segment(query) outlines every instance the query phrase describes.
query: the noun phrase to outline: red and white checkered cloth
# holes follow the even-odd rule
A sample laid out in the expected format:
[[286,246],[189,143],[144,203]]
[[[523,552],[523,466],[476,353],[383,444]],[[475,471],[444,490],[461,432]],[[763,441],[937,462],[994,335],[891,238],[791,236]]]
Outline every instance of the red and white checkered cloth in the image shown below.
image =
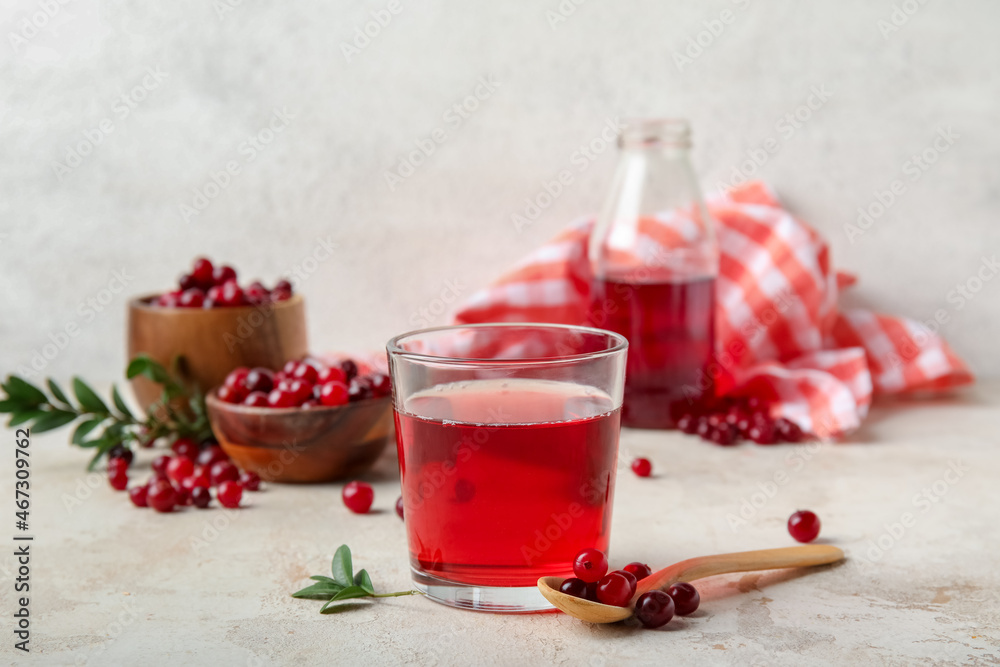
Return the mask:
[[[817,232],[782,208],[773,193],[763,184],[755,181],[706,203],[717,223],[721,266],[716,288],[716,360],[719,364],[715,391],[720,395],[756,395],[771,402],[772,417],[785,417],[820,438],[838,437],[857,427],[867,412],[874,395],[895,395],[930,390],[943,390],[973,382],[972,374],[941,337],[914,321],[855,309],[842,311],[837,308],[838,292],[856,282],[853,276],[833,271],[827,245]],[[539,322],[583,324],[587,321],[591,270],[586,249],[592,220],[578,221],[524,259],[491,286],[474,294],[455,317],[458,323],[491,322]]]

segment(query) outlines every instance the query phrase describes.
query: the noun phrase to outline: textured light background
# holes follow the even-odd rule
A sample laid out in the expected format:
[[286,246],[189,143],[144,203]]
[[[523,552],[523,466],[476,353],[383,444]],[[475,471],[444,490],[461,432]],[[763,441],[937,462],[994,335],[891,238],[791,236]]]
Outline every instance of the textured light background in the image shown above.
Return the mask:
[[[986,0],[937,3],[755,1],[665,2],[421,2],[399,0],[401,11],[348,61],[342,48],[389,2],[274,2],[182,0],[166,3],[54,1],[47,19],[41,1],[5,1],[0,12],[0,273],[4,301],[0,329],[0,371],[23,366],[69,323],[80,330],[42,371],[59,378],[76,372],[100,380],[117,379],[123,366],[124,295],[165,289],[197,253],[234,263],[245,277],[273,280],[299,266],[328,237],[338,249],[298,284],[307,297],[313,348],[378,348],[391,335],[423,323],[446,323],[439,299],[468,295],[570,220],[598,208],[615,159],[609,149],[580,171],[571,156],[617,115],[685,115],[695,129],[694,161],[706,191],[712,191],[770,137],[781,145],[759,170],[794,210],[829,237],[836,265],[862,276],[850,299],[924,320],[945,309],[945,335],[980,374],[1000,375],[995,340],[1000,313],[1000,277],[988,282],[959,310],[947,293],[979,271],[981,258],[998,252],[1000,44],[995,35],[1000,5]],[[518,232],[511,220],[563,168],[573,169],[574,181],[530,226]],[[907,189],[863,235],[850,242],[843,227],[899,177]],[[429,159],[390,191],[384,175],[438,127],[447,135]],[[181,211],[233,159],[242,170],[203,211],[185,221]],[[906,161],[931,146],[941,127],[959,136],[918,180],[908,180]],[[831,94],[790,136],[775,124],[806,102],[815,86]],[[267,127],[276,108],[292,118],[252,159],[240,144]],[[474,92],[481,76],[499,84],[459,125],[447,111]],[[86,305],[124,269],[129,284],[97,313]],[[66,154],[102,127],[113,129],[71,169]],[[119,98],[143,83],[149,67],[162,73],[129,108]],[[705,47],[685,64],[675,59],[700,38]],[[560,6],[573,12],[555,23]]]

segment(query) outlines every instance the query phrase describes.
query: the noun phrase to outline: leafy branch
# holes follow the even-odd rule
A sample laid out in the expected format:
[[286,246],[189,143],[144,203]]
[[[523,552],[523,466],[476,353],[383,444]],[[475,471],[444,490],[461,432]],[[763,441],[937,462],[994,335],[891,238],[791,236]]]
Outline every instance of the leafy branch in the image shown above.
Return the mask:
[[350,548],[346,545],[341,545],[334,554],[331,568],[333,577],[318,575],[310,577],[315,583],[292,594],[295,598],[327,601],[319,612],[324,614],[337,613],[348,608],[337,604],[348,599],[394,597],[423,594],[419,591],[412,590],[390,593],[376,593],[369,575],[364,569],[354,574]]
[[104,456],[117,448],[129,448],[133,444],[149,442],[165,436],[188,436],[200,441],[211,436],[203,395],[197,388],[187,388],[160,364],[146,355],[139,355],[129,363],[126,373],[127,379],[143,376],[161,385],[164,390],[159,400],[147,408],[147,417],[141,418],[133,415],[114,384],[111,391],[111,407],[85,382],[78,377],[72,379],[72,392],[76,402],[52,379],[45,381],[48,392],[13,374],[0,384],[6,395],[0,398],[0,413],[10,413],[9,428],[28,423],[33,434],[53,430],[77,422],[70,443],[95,452],[88,466],[89,471]]

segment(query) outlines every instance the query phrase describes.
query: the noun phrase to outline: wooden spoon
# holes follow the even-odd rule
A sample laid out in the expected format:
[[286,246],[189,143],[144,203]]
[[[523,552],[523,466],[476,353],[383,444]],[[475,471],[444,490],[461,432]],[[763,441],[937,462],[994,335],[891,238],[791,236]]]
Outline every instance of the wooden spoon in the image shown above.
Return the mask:
[[558,577],[542,577],[537,582],[538,589],[547,600],[560,610],[579,619],[593,623],[612,623],[624,620],[633,615],[633,607],[638,597],[649,590],[664,589],[677,582],[687,582],[715,575],[738,572],[822,565],[842,560],[844,556],[842,549],[828,545],[810,545],[804,546],[734,553],[693,558],[669,566],[639,581],[636,592],[627,607],[618,607],[590,601],[563,593],[557,590],[564,580]]

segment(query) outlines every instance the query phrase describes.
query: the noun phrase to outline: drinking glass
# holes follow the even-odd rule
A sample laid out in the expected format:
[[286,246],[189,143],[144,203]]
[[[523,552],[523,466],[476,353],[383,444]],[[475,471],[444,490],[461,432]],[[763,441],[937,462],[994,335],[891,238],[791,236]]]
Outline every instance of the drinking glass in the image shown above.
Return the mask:
[[628,340],[618,334],[593,328],[542,324],[484,324],[434,328],[400,335],[388,342],[401,481],[411,569],[415,586],[436,601],[457,607],[498,612],[528,612],[552,609],[536,590],[537,579],[544,576],[572,576],[572,559],[582,548],[608,549]]

